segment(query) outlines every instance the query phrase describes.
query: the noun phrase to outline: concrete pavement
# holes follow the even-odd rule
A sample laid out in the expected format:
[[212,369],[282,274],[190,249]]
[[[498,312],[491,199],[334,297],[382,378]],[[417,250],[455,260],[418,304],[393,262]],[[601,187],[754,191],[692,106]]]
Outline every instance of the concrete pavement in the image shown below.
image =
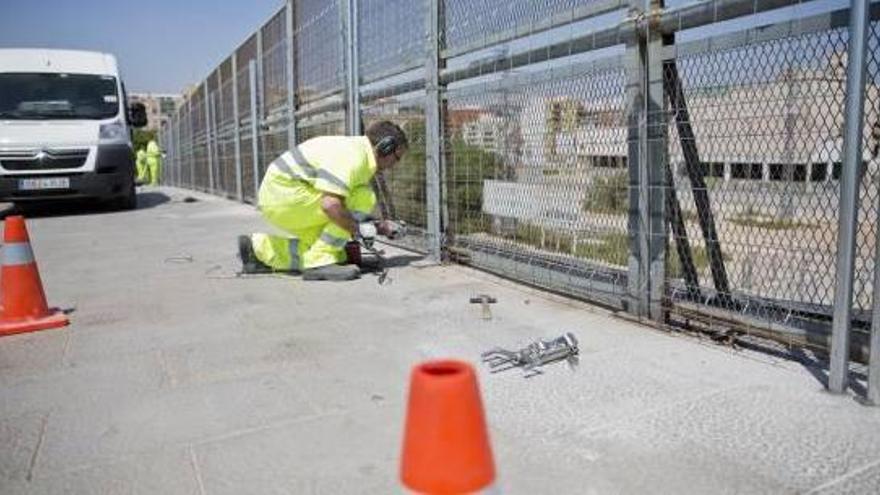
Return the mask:
[[[417,268],[410,253],[393,250],[403,267],[392,270],[393,284],[380,287],[372,275],[351,283],[309,283],[285,275],[236,278],[235,235],[266,228],[253,207],[173,188],[143,188],[138,211],[55,213],[28,220],[28,226],[50,304],[71,310],[71,327],[0,339],[0,494],[206,494],[399,493],[397,468],[409,367],[431,357],[455,357],[477,362],[481,352],[493,346],[518,347],[535,338],[574,332],[582,344],[581,364],[574,372],[559,364],[528,380],[515,371],[492,375],[478,365],[502,493],[880,493],[880,411],[825,392],[811,371],[798,364],[751,351],[738,351],[630,323],[591,306],[533,290],[460,266]],[[468,299],[481,292],[498,298],[488,322]]]

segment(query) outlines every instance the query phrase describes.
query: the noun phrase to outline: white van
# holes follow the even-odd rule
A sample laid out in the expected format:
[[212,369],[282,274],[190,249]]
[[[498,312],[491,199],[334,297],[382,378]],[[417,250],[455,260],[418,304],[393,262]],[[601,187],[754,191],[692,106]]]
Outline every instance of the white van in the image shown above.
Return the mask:
[[131,128],[146,125],[146,113],[143,104],[127,105],[125,89],[119,75],[115,57],[109,54],[84,51],[33,49],[0,49],[0,201],[22,202],[37,200],[55,200],[81,198],[94,198],[111,201],[116,208],[131,209],[136,207],[134,154],[132,149]]

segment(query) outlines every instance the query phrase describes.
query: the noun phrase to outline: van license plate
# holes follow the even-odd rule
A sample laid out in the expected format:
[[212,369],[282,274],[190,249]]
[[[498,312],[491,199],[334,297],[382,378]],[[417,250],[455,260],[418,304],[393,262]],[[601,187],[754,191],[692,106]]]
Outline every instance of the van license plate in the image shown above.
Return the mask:
[[34,190],[57,189],[67,189],[70,187],[69,178],[65,177],[59,178],[46,178],[24,179],[19,179],[19,190]]

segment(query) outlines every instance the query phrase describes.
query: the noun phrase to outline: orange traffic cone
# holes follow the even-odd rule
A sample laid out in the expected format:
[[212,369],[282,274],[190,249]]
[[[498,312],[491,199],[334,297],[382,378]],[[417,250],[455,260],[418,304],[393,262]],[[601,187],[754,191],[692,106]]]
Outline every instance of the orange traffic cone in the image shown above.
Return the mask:
[[412,370],[401,464],[401,480],[407,488],[418,493],[436,495],[472,493],[490,488],[495,478],[495,468],[478,385],[473,367],[465,362],[447,360],[427,362],[417,366]]
[[2,250],[2,267],[0,267],[0,336],[34,331],[64,326],[68,324],[68,318],[61,310],[48,308],[40,277],[30,244],[24,218],[20,216],[12,216],[5,219],[4,242]]

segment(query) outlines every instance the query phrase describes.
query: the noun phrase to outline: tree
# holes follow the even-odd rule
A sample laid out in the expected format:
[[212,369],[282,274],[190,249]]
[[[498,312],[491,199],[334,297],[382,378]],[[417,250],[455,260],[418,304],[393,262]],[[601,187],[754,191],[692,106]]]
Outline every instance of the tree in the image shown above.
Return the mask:
[[450,213],[450,228],[457,234],[486,231],[489,225],[489,219],[482,213],[484,180],[497,179],[502,168],[502,161],[498,155],[476,146],[468,145],[460,135],[453,135],[447,154],[447,200]]
[[[446,192],[449,197],[443,198],[448,206],[452,231],[461,234],[486,230],[487,221],[482,212],[483,181],[498,178],[502,168],[502,161],[498,155],[478,147],[466,144],[459,134],[453,133],[446,146],[445,163]],[[408,125],[405,129],[411,146],[401,163],[394,167],[388,178],[395,205],[401,218],[415,225],[421,225],[425,220],[426,193],[425,174],[426,161],[425,144],[425,123],[422,121]]]

